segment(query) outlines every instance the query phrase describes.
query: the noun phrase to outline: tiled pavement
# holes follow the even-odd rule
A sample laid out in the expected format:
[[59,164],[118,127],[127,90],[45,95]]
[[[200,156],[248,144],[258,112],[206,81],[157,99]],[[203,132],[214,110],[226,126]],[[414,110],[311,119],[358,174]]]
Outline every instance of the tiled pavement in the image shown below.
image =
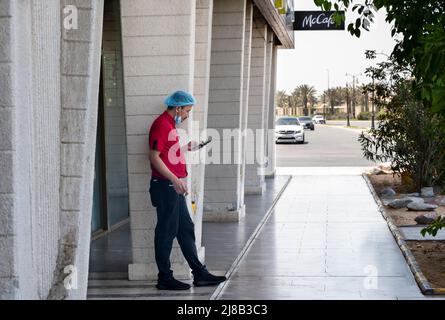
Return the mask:
[[419,299],[424,298],[416,283],[402,254],[392,236],[374,201],[362,176],[299,175],[294,177],[278,202],[274,211],[241,261],[230,279],[213,298],[222,299]]
[[[216,287],[193,288],[189,291],[176,292],[166,291],[158,291],[155,287],[155,281],[128,281],[128,275],[127,271],[128,265],[131,261],[131,239],[129,223],[112,232],[92,242],[90,256],[90,269],[88,295],[88,299],[205,299],[209,299]],[[242,222],[221,223],[203,223],[203,231],[202,242],[206,252],[206,265],[213,273],[222,275],[227,272],[270,207],[291,177],[282,175],[266,180],[266,191],[262,196],[256,195],[249,195],[245,197],[246,209],[246,217]]]
[[[195,288],[185,292],[160,292],[155,289],[153,282],[141,281],[127,281],[125,272],[111,274],[101,273],[91,273],[88,294],[90,299],[253,299],[404,299],[425,299],[418,287],[409,268],[376,205],[363,178],[356,172],[344,168],[334,171],[324,168],[308,170],[284,171],[295,175],[260,230],[252,234],[287,179],[281,175],[270,181],[265,196],[250,197],[247,204],[247,219],[239,224],[206,223],[203,228],[203,243],[206,248],[207,264],[210,270],[221,274],[228,270],[250,236],[255,238],[236,266],[232,266],[233,272],[224,286],[217,287]],[[103,268],[97,260],[92,270]],[[97,279],[110,276],[109,280]],[[119,264],[125,266],[127,262]]]

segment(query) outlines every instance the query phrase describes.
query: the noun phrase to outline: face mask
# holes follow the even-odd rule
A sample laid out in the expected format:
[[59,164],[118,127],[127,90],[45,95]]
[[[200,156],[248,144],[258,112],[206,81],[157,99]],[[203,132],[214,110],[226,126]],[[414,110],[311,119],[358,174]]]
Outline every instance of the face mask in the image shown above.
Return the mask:
[[182,123],[182,117],[177,115],[175,115],[174,119],[176,124],[178,124]]
[[182,123],[182,117],[180,115],[176,114],[174,118],[176,124],[178,124]]

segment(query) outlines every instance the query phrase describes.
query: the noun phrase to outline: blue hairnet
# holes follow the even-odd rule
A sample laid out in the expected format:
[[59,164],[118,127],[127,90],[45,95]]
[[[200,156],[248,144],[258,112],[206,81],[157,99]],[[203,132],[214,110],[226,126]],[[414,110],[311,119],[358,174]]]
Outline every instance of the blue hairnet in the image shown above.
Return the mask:
[[194,97],[190,94],[184,91],[176,91],[166,98],[165,103],[168,107],[179,107],[192,105],[196,104],[196,101]]

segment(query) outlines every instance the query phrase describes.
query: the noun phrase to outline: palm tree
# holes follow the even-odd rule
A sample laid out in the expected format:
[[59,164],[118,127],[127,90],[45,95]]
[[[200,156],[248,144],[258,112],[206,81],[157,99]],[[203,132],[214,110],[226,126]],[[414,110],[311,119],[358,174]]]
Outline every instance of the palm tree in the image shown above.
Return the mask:
[[285,91],[283,90],[279,90],[276,95],[277,107],[280,108],[284,108],[288,107],[288,97]]
[[304,84],[302,85],[301,85],[296,88],[299,92],[303,105],[303,109],[305,117],[306,115],[307,117],[309,113],[308,110],[308,102],[312,100],[313,102],[316,98],[315,97],[316,92],[315,87]]
[[301,93],[298,87],[292,91],[289,101],[291,107],[293,111],[292,113],[295,115],[297,115],[299,114],[298,109],[298,107],[301,103]]
[[315,104],[319,103],[318,102],[318,98],[314,95],[312,95],[312,97],[311,95],[309,99],[310,107],[310,114],[313,115],[316,109],[315,108]]

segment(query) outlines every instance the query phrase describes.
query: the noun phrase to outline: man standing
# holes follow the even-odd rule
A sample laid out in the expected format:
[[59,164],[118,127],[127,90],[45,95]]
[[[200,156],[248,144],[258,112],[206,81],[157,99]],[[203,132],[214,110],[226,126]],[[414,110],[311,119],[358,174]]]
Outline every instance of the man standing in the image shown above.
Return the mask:
[[192,271],[195,286],[217,285],[227,279],[223,276],[217,276],[210,274],[204,265],[199,261],[195,241],[194,225],[189,214],[185,198],[188,192],[185,180],[187,173],[184,152],[198,150],[201,146],[194,142],[189,142],[185,149],[180,147],[179,140],[176,130],[176,125],[187,119],[192,108],[195,103],[195,98],[189,93],[182,91],[176,91],[164,101],[168,109],[154,121],[149,131],[149,143],[150,151],[149,155],[152,171],[152,177],[150,183],[150,194],[152,203],[157,211],[157,223],[155,231],[155,258],[159,270],[157,288],[161,290],[186,290],[190,288],[189,284],[181,282],[175,279],[171,270],[170,257],[173,241],[176,237],[184,256]]

